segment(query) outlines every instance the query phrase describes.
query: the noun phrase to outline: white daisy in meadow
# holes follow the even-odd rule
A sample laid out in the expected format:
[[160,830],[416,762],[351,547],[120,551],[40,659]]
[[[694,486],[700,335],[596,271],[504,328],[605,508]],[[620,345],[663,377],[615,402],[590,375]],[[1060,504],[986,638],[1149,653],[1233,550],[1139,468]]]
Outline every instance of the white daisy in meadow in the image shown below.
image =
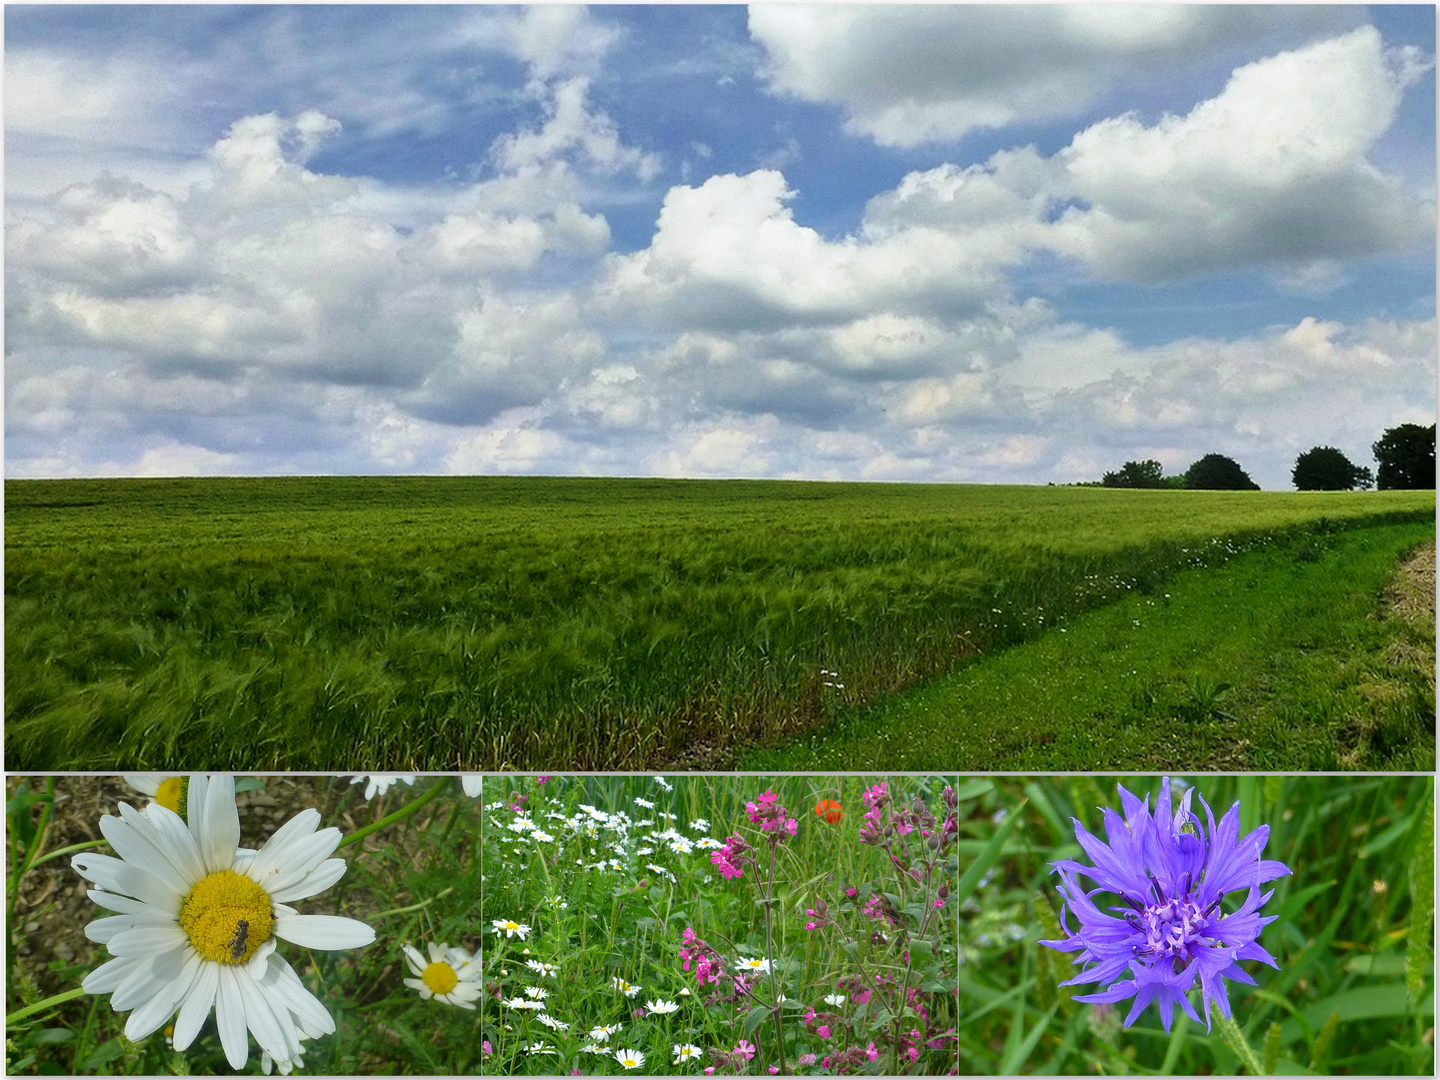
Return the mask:
[[645,1055],[637,1049],[615,1050],[614,1057],[626,1070],[640,1067],[645,1062]]
[[524,997],[516,997],[503,1001],[504,1006],[511,1009],[542,1011],[545,1007],[544,1002],[532,1000]]
[[709,819],[700,818],[696,818],[691,821],[688,827],[693,831],[709,832],[710,827]]
[[554,1054],[555,1050],[542,1042],[535,1042],[524,1047],[526,1054],[535,1055]]
[[634,804],[646,809],[654,809],[655,805],[654,803],[637,796],[633,799]]
[[702,1056],[702,1051],[699,1047],[692,1044],[675,1044],[673,1048],[674,1058],[672,1063],[676,1065],[699,1061]]
[[677,878],[670,870],[660,865],[653,863],[649,863],[646,867],[650,870],[667,878],[672,882],[676,882]]
[[336,916],[299,914],[287,903],[317,894],[337,882],[347,869],[344,859],[329,858],[342,838],[338,828],[318,829],[320,812],[307,808],[280,827],[258,852],[242,851],[233,776],[191,776],[186,784],[185,819],[157,804],[143,813],[121,803],[119,816],[102,817],[99,827],[118,857],[86,853],[71,860],[78,874],[98,886],[87,893],[101,908],[119,913],[92,921],[85,936],[107,946],[113,958],[86,976],[81,987],[90,994],[111,994],[111,1007],[129,1013],[124,1033],[134,1042],[175,1018],[173,1044],[181,1052],[190,1047],[213,1008],[222,1047],[231,1067],[241,1069],[249,1059],[248,1031],[274,1064],[295,1062],[303,1052],[299,1038],[334,1033],[336,1023],[276,950],[278,938],[308,949],[354,949],[374,942],[375,930],[358,920]]
[[542,1012],[535,1018],[541,1023],[554,1030],[565,1031],[569,1029],[571,1025],[570,1023],[557,1020],[547,1014]]
[[770,972],[770,961],[766,959],[740,956],[737,961],[737,969],[742,972],[765,973]]
[[554,965],[548,962],[543,962],[528,958],[525,962],[526,966],[537,973],[542,979],[547,976],[553,978],[557,976],[558,968]]
[[688,839],[681,837],[670,842],[669,847],[672,852],[683,855],[692,853],[696,846]]
[[498,920],[492,920],[492,927],[497,934],[503,932],[507,938],[517,936],[524,941],[531,929],[528,925],[511,920]]
[[665,791],[670,792],[674,790],[672,786],[665,777],[661,776],[654,777],[656,783],[664,789]]
[[150,798],[152,803],[156,803],[175,813],[179,813],[184,776],[171,774],[143,773],[141,774],[123,774],[122,778],[127,785]]
[[530,838],[538,842],[553,842],[555,837],[537,828],[531,831]]
[[480,796],[483,784],[483,777],[479,774],[463,774],[460,778],[461,786],[463,791],[466,796],[474,798]]
[[593,1027],[588,1034],[590,1039],[600,1042],[607,1041],[611,1035],[619,1032],[622,1028],[622,1024],[617,1023],[612,1025],[600,1026]]
[[725,846],[722,842],[710,837],[703,837],[695,841],[695,846],[703,850],[709,850],[718,849]]
[[383,796],[391,786],[397,783],[403,783],[407,785],[413,785],[417,774],[363,774],[352,778],[351,785],[366,783],[364,798],[368,801],[373,799],[377,795]]
[[526,987],[524,990],[525,995],[534,1000],[542,1001],[549,996],[549,991],[539,987]]
[[628,997],[633,997],[640,992],[641,987],[630,983],[618,977],[612,977],[612,986],[623,994]]
[[424,1000],[435,999],[447,1004],[469,1009],[476,1008],[472,1003],[481,993],[481,968],[477,958],[471,957],[467,951],[458,947],[448,947],[443,943],[430,942],[427,947],[429,960],[407,942],[401,946],[412,973],[418,978],[404,978],[403,984],[418,991]]
[[612,1052],[607,1048],[592,1042],[581,1046],[580,1052],[587,1053],[608,1055]]
[[676,1012],[679,1008],[678,1004],[672,1001],[665,1000],[663,1001],[647,1001],[644,1006],[647,1012],[653,1014],[662,1015]]

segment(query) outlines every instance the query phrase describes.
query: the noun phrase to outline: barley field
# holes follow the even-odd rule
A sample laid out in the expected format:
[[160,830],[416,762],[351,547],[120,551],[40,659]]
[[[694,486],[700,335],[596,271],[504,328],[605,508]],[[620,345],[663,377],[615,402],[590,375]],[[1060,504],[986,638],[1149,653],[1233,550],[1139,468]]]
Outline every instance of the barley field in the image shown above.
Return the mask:
[[739,749],[804,733],[868,699],[1040,635],[1059,618],[1107,604],[1185,568],[1222,565],[1247,551],[1325,531],[1434,520],[1434,493],[1223,493],[1072,488],[633,479],[342,477],[6,482],[5,748],[13,769],[460,769],[714,767]]

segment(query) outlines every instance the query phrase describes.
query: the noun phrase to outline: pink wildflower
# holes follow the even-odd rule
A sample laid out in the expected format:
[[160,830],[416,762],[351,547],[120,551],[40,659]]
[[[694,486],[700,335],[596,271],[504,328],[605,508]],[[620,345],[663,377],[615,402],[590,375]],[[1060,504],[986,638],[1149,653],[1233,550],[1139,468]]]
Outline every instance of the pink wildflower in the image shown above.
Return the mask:
[[733,1053],[742,1056],[745,1061],[750,1061],[754,1056],[756,1052],[756,1046],[743,1039],[735,1046]]

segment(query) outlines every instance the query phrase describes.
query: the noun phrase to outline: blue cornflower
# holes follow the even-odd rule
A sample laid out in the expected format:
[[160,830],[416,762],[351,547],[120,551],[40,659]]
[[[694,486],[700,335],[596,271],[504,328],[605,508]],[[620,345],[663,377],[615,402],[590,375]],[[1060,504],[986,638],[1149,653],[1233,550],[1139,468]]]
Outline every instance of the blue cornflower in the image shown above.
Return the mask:
[[[1056,888],[1081,926],[1072,932],[1061,910],[1066,939],[1040,943],[1061,951],[1079,953],[1073,963],[1091,965],[1063,984],[1112,984],[1101,992],[1075,996],[1080,1002],[1113,1003],[1135,997],[1124,1026],[1128,1028],[1152,1000],[1158,1003],[1165,1030],[1170,1030],[1175,1004],[1199,1022],[1187,995],[1199,977],[1208,1027],[1212,999],[1224,1017],[1231,1017],[1224,979],[1255,985],[1239,962],[1255,959],[1278,968],[1275,959],[1257,943],[1262,927],[1275,919],[1256,914],[1273,892],[1260,893],[1257,886],[1292,872],[1282,862],[1260,858],[1270,830],[1264,825],[1240,839],[1238,802],[1217,823],[1202,797],[1209,829],[1189,810],[1193,790],[1186,791],[1173,815],[1169,779],[1163,781],[1153,816],[1148,805],[1117,784],[1125,816],[1104,809],[1105,844],[1075,822],[1076,838],[1095,865],[1065,859],[1052,864],[1062,883]],[[1248,889],[1237,909],[1227,914],[1221,909],[1226,893]],[[1101,911],[1094,898],[1101,893],[1117,896],[1123,903]],[[1087,891],[1077,880],[1083,874],[1097,886]]]

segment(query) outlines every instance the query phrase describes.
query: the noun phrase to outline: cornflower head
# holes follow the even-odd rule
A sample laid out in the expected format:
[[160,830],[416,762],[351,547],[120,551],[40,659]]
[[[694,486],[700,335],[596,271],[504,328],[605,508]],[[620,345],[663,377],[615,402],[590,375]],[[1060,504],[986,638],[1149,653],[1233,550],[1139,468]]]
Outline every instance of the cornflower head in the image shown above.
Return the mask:
[[[1193,789],[1186,791],[1173,813],[1169,778],[1163,779],[1153,815],[1147,804],[1119,785],[1123,815],[1104,809],[1105,844],[1075,822],[1076,838],[1095,866],[1064,859],[1051,865],[1062,881],[1056,888],[1066,902],[1061,917],[1066,939],[1040,943],[1060,951],[1078,953],[1074,965],[1091,965],[1061,985],[1110,983],[1100,992],[1076,996],[1075,1000],[1103,1005],[1135,998],[1124,1025],[1127,1029],[1152,1001],[1157,1001],[1165,1030],[1170,1029],[1175,1004],[1199,1022],[1187,995],[1199,978],[1208,1030],[1212,1000],[1225,1018],[1231,1017],[1225,979],[1255,985],[1238,961],[1254,959],[1278,968],[1275,959],[1257,943],[1262,927],[1275,919],[1257,914],[1273,892],[1260,893],[1258,886],[1292,872],[1282,862],[1260,858],[1269,833],[1265,825],[1240,838],[1238,801],[1217,823],[1202,797],[1206,824],[1190,811]],[[1124,906],[1110,906],[1120,918],[1102,912],[1093,898],[1102,892],[1116,895]],[[1227,893],[1245,890],[1236,910],[1227,914],[1222,909]],[[1068,913],[1079,919],[1079,929],[1072,931],[1064,917]],[[1087,891],[1077,879],[1089,877],[1096,887]]]

